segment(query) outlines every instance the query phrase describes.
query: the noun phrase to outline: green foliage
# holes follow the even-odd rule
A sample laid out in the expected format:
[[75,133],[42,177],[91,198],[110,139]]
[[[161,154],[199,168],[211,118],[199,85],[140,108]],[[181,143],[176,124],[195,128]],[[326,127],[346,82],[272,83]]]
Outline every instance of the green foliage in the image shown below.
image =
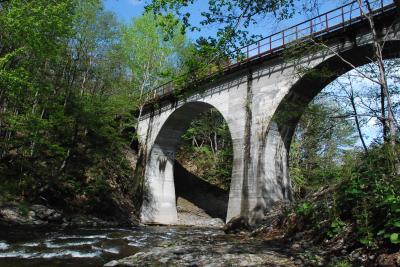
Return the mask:
[[[240,0],[228,1],[217,0],[208,2],[208,10],[202,12],[202,19],[199,25],[194,25],[190,19],[190,13],[186,12],[188,7],[197,4],[195,0],[151,0],[146,9],[154,13],[163,15],[167,18],[173,14],[181,20],[182,24],[182,31],[191,30],[199,30],[199,26],[213,26],[217,28],[215,38],[210,37],[209,40],[216,43],[219,47],[226,51],[230,48],[240,46],[257,37],[250,34],[247,29],[261,20],[265,18],[268,14],[272,14],[278,19],[284,19],[289,18],[294,15],[295,9],[294,4],[299,1],[293,0],[272,0],[253,1],[249,2]],[[165,26],[171,25],[175,26],[177,23],[175,19]],[[169,31],[167,26],[166,32]]]
[[306,217],[310,215],[312,211],[312,206],[311,204],[307,202],[302,202],[304,203],[300,203],[295,210],[298,215],[301,215]]
[[20,214],[24,215],[22,216],[27,216],[29,211],[29,204],[22,202],[23,203],[19,203],[18,207],[17,207]]
[[331,222],[329,230],[327,233],[327,236],[331,238],[339,234],[343,231],[343,229],[346,225],[347,224],[338,218],[333,218],[335,219]]
[[[353,117],[346,116],[349,112],[338,99],[333,101],[335,94],[328,98],[317,98],[305,111],[298,124],[297,130],[292,141],[290,153],[290,172],[298,204],[294,208],[293,212],[301,218],[300,228],[314,229],[329,239],[341,234],[346,231],[353,231],[353,237],[358,240],[359,245],[374,249],[387,245],[395,246],[399,244],[400,224],[400,178],[398,174],[398,160],[399,146],[394,147],[388,143],[375,143],[363,151],[354,147],[356,139],[356,131]],[[294,107],[289,114],[283,114],[283,121],[298,116],[304,111],[299,107]],[[314,193],[319,194],[325,198],[314,201]],[[318,192],[327,192],[322,194]]]
[[345,260],[339,260],[341,261],[336,262],[331,266],[335,267],[351,267],[352,265],[349,261]]
[[[256,38],[260,38],[260,35],[249,34],[248,28],[253,24],[257,23],[266,16],[272,14],[278,20],[290,18],[295,14],[295,4],[301,0],[281,0],[248,2],[240,0],[230,1],[208,1],[208,10],[201,13],[202,19],[199,25],[192,25],[190,19],[190,14],[187,9],[190,5],[195,8],[199,1],[192,0],[188,1],[174,0],[151,0],[146,7],[146,13],[154,14],[153,19],[162,31],[158,34],[165,40],[171,40],[185,33],[188,28],[193,31],[200,30],[200,26],[216,26],[216,36],[200,37],[196,40],[196,44],[187,47],[184,57],[184,64],[179,76],[174,78],[175,95],[178,99],[186,97],[185,92],[192,90],[199,90],[199,84],[206,78],[210,78],[209,73],[218,74],[226,66],[231,64],[233,60],[240,60],[246,55],[238,50],[245,45],[254,42]],[[303,8],[316,5],[316,1],[313,0],[311,5],[308,3],[304,3]],[[238,11],[243,12],[241,15],[236,14]],[[213,75],[211,79],[216,77],[218,75]]]
[[399,234],[397,233],[394,233],[390,234],[390,239],[391,243],[396,244],[400,244]]
[[[131,52],[130,43],[125,43],[126,28],[122,28],[112,13],[103,10],[101,1],[95,0],[84,1],[68,0],[53,1],[49,0],[27,1],[13,0],[2,2],[0,13],[0,44],[0,185],[1,201],[51,201],[55,203],[68,200],[77,205],[86,205],[78,201],[97,202],[110,197],[116,191],[130,199],[134,193],[128,185],[132,184],[133,172],[124,155],[135,136],[134,130],[136,123],[134,113],[139,103],[138,94],[142,85],[138,79],[132,80],[127,74],[133,65],[138,66],[142,58],[135,58],[136,62],[125,60],[125,56]],[[176,61],[170,56],[164,57],[164,52],[173,50],[170,43],[161,42],[158,47],[163,50],[150,60],[155,65],[170,61],[169,68],[173,73]],[[146,29],[155,25],[148,17],[142,19],[143,34],[151,35]],[[184,46],[185,40],[183,36],[173,40],[177,47]],[[151,70],[149,76],[160,77],[161,73]],[[146,36],[141,36],[143,42],[147,43]],[[150,56],[152,51],[146,51]]]
[[228,126],[219,112],[212,108],[210,111],[199,115],[199,118],[193,121],[182,137],[183,141],[177,154],[177,158],[180,163],[190,171],[207,181],[224,189],[229,189],[232,169],[232,162],[233,158],[232,143]]
[[130,82],[132,87],[136,87],[140,94],[155,88],[176,76],[182,71],[184,65],[183,63],[187,49],[188,43],[184,35],[177,33],[179,25],[173,28],[174,34],[172,38],[167,39],[163,38],[163,34],[162,30],[158,25],[166,20],[161,16],[157,16],[150,13],[146,13],[141,17],[135,18],[130,25],[123,27],[122,32],[121,45],[123,60],[126,65],[131,77]]
[[[313,228],[320,232],[323,231],[328,239],[342,233],[349,224],[354,230],[355,236],[361,245],[374,249],[385,244],[399,245],[400,241],[399,239],[400,229],[400,183],[399,176],[395,174],[395,167],[392,148],[389,144],[373,147],[371,147],[368,154],[360,153],[355,153],[350,157],[345,157],[337,172],[340,179],[332,181],[331,190],[333,192],[326,195],[326,202],[314,202],[312,206],[306,196],[305,200],[300,200],[294,210],[297,215],[308,219],[308,228]],[[321,225],[320,221],[328,221],[330,224]]]
[[398,228],[400,219],[400,194],[399,196],[400,181],[398,175],[394,174],[394,169],[393,158],[391,154],[392,147],[388,145],[371,149],[368,155],[346,163],[347,167],[349,168],[348,172],[351,176],[344,180],[340,187],[340,196],[339,201],[342,209],[351,211],[350,215],[356,221],[360,242],[368,246],[376,246],[381,236],[395,244],[395,234],[399,232]]
[[[298,124],[297,129],[292,142],[290,152],[290,173],[294,186],[294,192],[299,197],[304,196],[307,190],[313,188],[317,188],[323,183],[335,182],[340,179],[340,159],[349,153],[349,148],[355,143],[354,130],[353,126],[347,121],[331,119],[334,117],[339,117],[340,114],[336,106],[329,102],[324,102],[323,99],[319,99],[308,106]],[[289,116],[294,116],[297,114],[292,114]]]

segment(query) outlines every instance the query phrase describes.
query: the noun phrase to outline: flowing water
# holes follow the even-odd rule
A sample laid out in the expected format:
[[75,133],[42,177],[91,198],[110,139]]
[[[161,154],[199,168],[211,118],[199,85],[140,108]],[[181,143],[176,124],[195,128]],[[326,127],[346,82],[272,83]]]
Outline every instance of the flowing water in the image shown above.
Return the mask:
[[0,230],[0,267],[23,267],[28,266],[32,267],[77,266],[83,267],[90,266],[100,266],[112,260],[129,256],[145,248],[156,246],[162,242],[178,240],[183,237],[192,236],[194,237],[208,235],[213,236],[222,234],[221,230],[199,228],[177,227],[137,227],[130,229],[119,229],[115,228],[101,229],[57,230],[42,231]]

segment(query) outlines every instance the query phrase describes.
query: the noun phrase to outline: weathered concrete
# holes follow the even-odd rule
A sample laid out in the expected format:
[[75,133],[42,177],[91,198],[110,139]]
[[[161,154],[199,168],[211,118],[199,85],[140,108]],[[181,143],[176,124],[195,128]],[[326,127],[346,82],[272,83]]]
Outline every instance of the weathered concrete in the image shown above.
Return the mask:
[[[330,49],[304,54],[295,60],[289,60],[281,54],[276,54],[255,62],[251,62],[226,73],[219,80],[202,85],[202,91],[197,90],[191,93],[187,98],[173,101],[160,101],[159,107],[146,109],[145,115],[140,122],[138,131],[141,138],[141,145],[145,147],[147,152],[147,161],[145,173],[146,194],[141,213],[141,220],[145,223],[153,223],[174,224],[177,219],[173,173],[174,157],[182,134],[197,115],[214,107],[222,114],[228,124],[233,142],[234,158],[227,216],[226,221],[238,215],[245,215],[253,219],[261,217],[276,201],[291,200],[291,185],[288,173],[288,151],[293,133],[304,108],[325,86],[342,74],[350,70],[350,66],[334,54],[339,54],[355,66],[360,66],[369,62],[372,57],[371,36],[367,24],[363,22],[331,34],[324,40]],[[392,24],[398,13],[383,17],[377,23],[380,35],[386,37],[386,41],[384,54],[386,58],[398,57],[400,52],[399,31],[400,22]],[[329,73],[324,77],[313,75],[313,70]],[[299,72],[299,68],[311,70],[307,72]]]

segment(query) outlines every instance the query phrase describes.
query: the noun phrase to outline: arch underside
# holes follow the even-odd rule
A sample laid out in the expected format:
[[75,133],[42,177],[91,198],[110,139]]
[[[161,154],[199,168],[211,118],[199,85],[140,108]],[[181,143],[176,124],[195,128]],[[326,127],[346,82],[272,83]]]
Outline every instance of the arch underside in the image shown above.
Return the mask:
[[[289,150],[292,138],[298,122],[304,111],[311,101],[328,85],[339,77],[353,69],[374,62],[371,60],[375,57],[373,44],[361,45],[339,54],[340,56],[333,56],[319,64],[310,71],[310,74],[306,74],[293,85],[289,92],[281,102],[275,112],[270,125],[271,133],[278,132],[282,139],[288,152]],[[383,51],[383,59],[386,60],[400,57],[400,40],[386,41]],[[320,77],[316,73],[324,73]]]
[[[182,134],[189,128],[191,122],[200,115],[215,107],[204,102],[189,102],[178,108],[170,115],[161,128],[155,140],[147,162],[145,178],[145,194],[142,205],[141,218],[142,222],[149,223],[176,224],[178,220],[176,204],[176,182],[180,183],[178,189],[182,190],[183,179],[187,179],[187,186],[197,186],[199,190],[202,189],[215,190],[212,186],[208,186],[198,180],[196,181],[193,176],[186,172],[181,165],[175,167],[175,154],[179,146]],[[202,198],[204,202],[205,196],[200,196],[186,195],[186,199],[197,199]],[[188,177],[175,177],[179,180],[174,179],[174,175],[177,175],[177,172],[185,175]],[[217,212],[212,207],[208,209],[212,215]],[[214,200],[221,202],[222,196]],[[195,190],[190,188],[190,192]],[[181,192],[184,196],[186,192]],[[207,207],[202,208],[207,211]],[[208,195],[205,190],[204,194]]]

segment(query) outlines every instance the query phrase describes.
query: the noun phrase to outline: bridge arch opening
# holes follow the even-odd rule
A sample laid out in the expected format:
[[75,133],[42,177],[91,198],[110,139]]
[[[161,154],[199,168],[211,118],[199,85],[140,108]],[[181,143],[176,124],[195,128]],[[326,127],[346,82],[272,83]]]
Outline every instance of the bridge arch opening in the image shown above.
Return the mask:
[[[371,43],[363,46],[352,49],[340,54],[340,56],[333,56],[316,66],[313,70],[311,74],[305,74],[297,83],[292,86],[287,94],[276,110],[271,120],[265,137],[266,151],[280,151],[283,156],[280,161],[275,162],[275,167],[270,168],[278,175],[289,175],[288,173],[284,173],[286,168],[287,170],[291,164],[289,154],[293,144],[292,142],[301,119],[307,109],[314,100],[317,99],[321,92],[342,76],[355,70],[351,66],[358,68],[375,63],[370,60],[374,57],[373,50]],[[394,40],[392,41],[387,41],[383,51],[383,55],[385,62],[400,58],[400,41]],[[324,73],[323,77],[314,74],[319,72]],[[278,165],[288,167],[279,169]]]
[[[190,150],[191,142],[202,142],[202,140],[188,140],[197,134],[186,131],[194,127],[193,123],[201,122],[212,128],[216,126],[208,122],[209,119],[214,120],[219,126],[223,125],[229,137],[228,144],[233,155],[232,142],[228,125],[224,117],[213,105],[203,102],[190,102],[184,104],[172,112],[165,121],[157,134],[153,145],[148,156],[145,181],[145,194],[142,207],[141,220],[146,223],[207,225],[211,223],[216,223],[219,217],[223,222],[226,218],[229,195],[228,187],[220,187],[201,176],[205,171],[195,169],[203,166],[193,166],[193,157],[207,157],[208,151],[213,153],[215,148],[208,149],[206,144],[197,143],[198,153],[193,155],[193,150]],[[225,169],[229,170],[229,174],[225,176],[230,179],[232,168],[232,159],[228,159]],[[218,129],[209,129],[210,131],[213,145],[219,146],[213,142],[218,138],[218,133],[211,133],[211,131],[218,131]],[[206,153],[201,153],[206,149]],[[216,155],[208,155],[212,157]]]

